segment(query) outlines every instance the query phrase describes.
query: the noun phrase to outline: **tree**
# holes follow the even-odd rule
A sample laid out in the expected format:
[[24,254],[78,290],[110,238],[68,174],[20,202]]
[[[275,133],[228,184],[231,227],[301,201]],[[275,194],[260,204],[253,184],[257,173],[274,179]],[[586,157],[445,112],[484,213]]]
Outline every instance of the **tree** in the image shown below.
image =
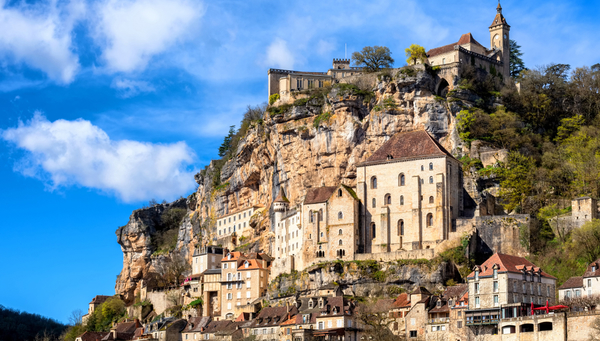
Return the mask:
[[518,207],[523,208],[525,199],[533,192],[534,186],[534,177],[536,168],[533,158],[522,155],[518,152],[511,152],[508,157],[508,163],[503,167],[499,169],[499,174],[502,180],[500,184],[501,189],[500,194],[501,198],[506,201],[505,207],[509,212]]
[[221,157],[224,157],[229,151],[231,147],[231,142],[236,133],[235,129],[235,125],[230,126],[230,127],[228,135],[224,138],[224,142],[222,144],[219,148],[219,154],[217,154]]
[[517,78],[523,70],[527,70],[522,59],[521,58],[523,54],[521,51],[521,46],[518,45],[516,41],[511,39],[509,44],[510,54],[509,62],[510,68],[510,76],[513,78]]
[[594,218],[592,221],[586,222],[580,229],[576,229],[572,232],[573,242],[577,245],[582,257],[589,263],[593,262],[600,257],[600,220]]
[[406,59],[407,64],[413,63],[413,65],[416,65],[417,61],[421,61],[422,63],[426,63],[427,61],[427,56],[424,47],[421,46],[416,44],[411,44],[410,48],[405,49],[406,57],[407,55],[407,61]]
[[73,311],[69,317],[69,325],[73,326],[82,324],[83,311],[80,309],[78,309]]
[[179,253],[172,252],[167,255],[162,257],[158,263],[155,268],[162,281],[164,285],[178,285],[183,279],[183,274],[189,270],[190,266],[187,262]]
[[359,304],[356,309],[356,315],[360,323],[365,326],[364,332],[367,339],[371,340],[386,341],[392,341],[401,340],[404,338],[393,334],[390,327],[396,320],[391,317],[389,312],[392,307],[392,300],[382,300],[372,299],[372,300]]
[[595,318],[590,327],[589,337],[588,341],[600,341],[600,317],[596,317],[598,318]]
[[367,72],[376,72],[383,68],[391,68],[395,60],[391,57],[391,53],[388,47],[382,46],[365,46],[361,52],[354,52],[352,55],[352,60],[355,65],[363,68]]
[[562,214],[568,213],[569,209],[558,209],[557,204],[553,204],[541,208],[538,213],[538,218],[547,222],[553,230],[554,234],[558,236],[561,242],[565,243],[567,235],[570,230],[569,224],[559,219]]

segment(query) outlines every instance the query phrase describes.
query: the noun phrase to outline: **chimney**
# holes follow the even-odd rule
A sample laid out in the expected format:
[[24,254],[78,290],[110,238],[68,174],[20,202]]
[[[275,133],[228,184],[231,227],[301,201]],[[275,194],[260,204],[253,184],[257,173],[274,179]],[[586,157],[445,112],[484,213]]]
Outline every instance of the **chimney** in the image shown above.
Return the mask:
[[141,327],[141,326],[140,322],[138,318],[137,319],[136,317],[135,322],[136,329]]

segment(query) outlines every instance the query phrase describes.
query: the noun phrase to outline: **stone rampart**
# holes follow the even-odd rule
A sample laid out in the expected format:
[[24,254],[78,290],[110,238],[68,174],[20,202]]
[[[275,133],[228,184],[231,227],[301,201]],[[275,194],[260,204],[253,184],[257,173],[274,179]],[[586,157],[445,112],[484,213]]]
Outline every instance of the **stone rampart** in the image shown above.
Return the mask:
[[354,254],[354,260],[375,260],[379,261],[388,262],[397,260],[402,259],[432,259],[434,256],[434,249],[418,249],[416,250],[402,250],[389,252],[379,253],[372,253]]

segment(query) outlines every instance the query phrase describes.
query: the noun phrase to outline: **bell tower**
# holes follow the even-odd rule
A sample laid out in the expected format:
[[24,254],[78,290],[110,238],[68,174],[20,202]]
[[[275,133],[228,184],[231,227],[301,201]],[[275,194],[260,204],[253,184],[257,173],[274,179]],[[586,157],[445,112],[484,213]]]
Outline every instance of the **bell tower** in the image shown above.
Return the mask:
[[502,74],[505,80],[510,76],[510,68],[509,64],[510,56],[510,40],[509,35],[510,27],[507,23],[502,13],[502,8],[499,0],[497,8],[497,13],[492,23],[489,28],[490,34],[490,50],[500,49],[501,60],[503,63]]

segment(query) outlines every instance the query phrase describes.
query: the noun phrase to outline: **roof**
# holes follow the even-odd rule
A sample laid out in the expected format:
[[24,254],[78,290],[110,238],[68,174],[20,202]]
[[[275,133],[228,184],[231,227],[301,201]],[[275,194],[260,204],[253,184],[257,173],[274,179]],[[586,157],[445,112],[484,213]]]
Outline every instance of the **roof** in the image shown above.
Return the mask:
[[223,269],[217,268],[213,269],[209,269],[205,270],[202,274],[204,275],[217,274],[221,274],[222,270]]
[[230,324],[234,322],[227,320],[223,320],[221,321],[212,321],[207,325],[205,330],[201,333],[204,334],[212,334],[227,327]]
[[103,295],[98,295],[94,297],[90,303],[90,304],[94,304],[98,305],[103,303],[107,300],[113,296]]
[[431,295],[431,293],[424,287],[417,287],[412,293],[411,291],[411,295],[416,295],[420,294],[425,295]]
[[231,254],[231,259],[228,259],[227,254],[225,254],[221,261],[221,262],[236,261],[242,256],[242,253],[238,251],[231,251],[227,253],[230,254]]
[[471,44],[475,44],[479,45],[483,47],[480,43],[476,41],[470,32],[462,35],[457,43],[457,45],[463,45],[471,43]]
[[208,316],[203,316],[201,317],[193,317],[189,318],[188,323],[184,330],[182,331],[183,333],[190,332],[201,332],[204,327],[210,322],[210,317]]
[[443,297],[447,299],[453,298],[457,297],[460,298],[466,293],[464,292],[468,292],[468,285],[466,284],[458,284],[453,286],[447,287],[443,294]]
[[281,203],[281,202],[285,203],[289,203],[289,201],[286,196],[285,193],[284,188],[282,187],[279,192],[278,196],[274,199],[274,202],[278,202]]
[[392,304],[392,307],[395,308],[401,308],[410,307],[411,305],[410,296],[406,293],[402,293],[396,298]]
[[294,305],[288,311],[288,307],[282,306],[280,307],[267,307],[262,309],[251,325],[251,327],[262,327],[277,326],[286,321],[293,315],[297,314],[298,311]]
[[[522,257],[496,253],[486,260],[480,267],[479,277],[492,276],[493,274],[493,267],[496,263],[498,266],[498,273],[505,272],[517,273],[521,274],[524,271],[540,271],[541,276],[547,278],[556,279],[556,278],[542,271],[534,264]],[[474,278],[474,271],[469,274],[468,278]]]
[[565,283],[558,288],[560,290],[564,289],[581,288],[583,287],[583,277],[579,276],[575,277],[572,277],[568,279]]
[[335,191],[338,187],[320,187],[316,188],[312,188],[308,190],[305,197],[304,204],[313,204],[326,202],[331,196]]
[[484,48],[486,48],[481,44],[475,40],[471,33],[467,33],[462,35],[457,42],[431,49],[432,50],[427,51],[427,56],[432,57],[450,52],[455,50],[455,46],[459,46],[467,44],[476,44]]
[[415,130],[406,132],[400,132],[394,135],[370,156],[364,164],[375,163],[388,160],[401,159],[409,159],[427,156],[447,156],[453,158],[453,156],[434,139],[429,133],[424,130]]
[[[585,273],[584,273],[583,277],[600,277],[600,259],[597,260],[589,264],[587,268]],[[593,271],[592,267],[596,267],[595,268]]]
[[[247,270],[260,269],[264,269],[264,268],[261,263],[256,260],[258,259],[248,259],[244,260],[240,260],[240,261],[237,268],[238,271]],[[249,263],[248,267],[245,266],[245,262]]]
[[502,8],[499,2],[497,8],[497,13],[491,25],[490,24],[490,28],[495,26],[498,25],[503,24],[509,27],[511,26],[509,25],[508,25],[505,18],[503,17],[502,12]]
[[114,329],[119,333],[134,333],[136,329],[140,326],[139,322],[133,321],[129,322],[124,322],[116,324]]
[[99,341],[103,338],[109,333],[107,332],[97,332],[87,331],[82,334],[78,337],[83,341]]

